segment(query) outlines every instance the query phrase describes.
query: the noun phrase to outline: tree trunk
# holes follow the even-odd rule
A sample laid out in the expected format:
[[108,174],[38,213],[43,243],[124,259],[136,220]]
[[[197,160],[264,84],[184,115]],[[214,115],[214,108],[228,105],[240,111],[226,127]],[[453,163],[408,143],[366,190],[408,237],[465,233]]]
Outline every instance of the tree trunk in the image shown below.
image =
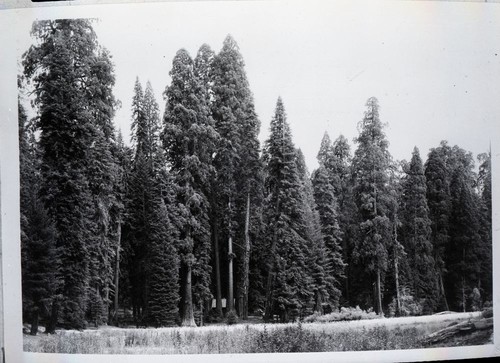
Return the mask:
[[233,255],[234,257],[232,250],[232,238],[233,237],[229,236],[228,243],[228,256],[229,262],[228,289],[227,313],[235,311],[234,310],[234,303],[233,282]]
[[377,267],[377,278],[376,285],[377,311],[380,316],[384,315],[383,314],[382,306],[381,291],[381,282],[380,269],[381,268]]
[[449,307],[446,296],[445,292],[444,287],[442,276],[442,272],[440,271],[438,272],[438,276],[439,282],[441,295],[444,301],[446,311],[449,311]]
[[399,255],[398,253],[400,244],[399,246],[397,231],[397,227],[395,223],[394,225],[395,246],[394,253],[394,261],[395,273],[396,295],[396,303],[397,301],[396,310],[396,316],[400,316],[401,312],[401,303],[400,299],[399,282],[399,272],[398,263]]
[[317,312],[321,314],[322,316],[323,312],[322,301],[319,291],[316,291],[315,294],[315,301],[314,312]]
[[[266,289],[266,295],[265,312],[264,319],[268,321],[272,320],[273,316],[273,311],[272,307],[273,303],[273,296],[272,292],[274,281],[275,276],[274,269],[274,258],[275,252],[277,245],[277,234],[275,229],[273,234],[273,238],[270,252],[269,257],[270,255],[271,262],[269,265],[269,270]],[[280,203],[279,198],[277,198],[276,207],[276,211],[280,211]],[[275,222],[275,228],[278,225],[279,215]]]
[[192,297],[192,267],[190,263],[188,263],[187,266],[185,285],[184,308],[183,316],[182,321],[182,326],[196,327],[196,324],[194,318],[193,306]]
[[273,239],[271,247],[270,255],[271,261],[269,268],[266,290],[266,296],[265,313],[264,317],[266,321],[271,321],[273,317],[272,304],[273,306],[273,287],[275,275],[274,270],[274,257],[276,248],[277,240],[276,232],[274,232]]
[[395,259],[395,274],[396,294],[396,303],[397,301],[396,310],[396,316],[400,316],[401,312],[400,292],[399,291],[399,277],[398,260],[397,253],[394,254],[396,254]]
[[462,304],[463,312],[466,312],[466,303],[465,286],[464,277],[462,277]]
[[250,195],[248,192],[247,197],[247,203],[245,223],[245,246],[243,258],[243,268],[242,301],[242,307],[241,314],[244,320],[248,319],[248,303],[249,281],[249,270],[250,248],[251,250],[250,241],[249,231],[250,217]]
[[120,263],[120,259],[121,237],[121,222],[118,223],[117,232],[117,237],[116,256],[115,271],[114,280],[115,288],[114,295],[113,318],[113,323],[116,323],[118,311],[119,297],[119,281]]
[[56,299],[52,303],[51,315],[49,321],[49,322],[46,328],[46,333],[49,334],[54,334],[57,323],[59,311],[59,303]]
[[218,223],[215,199],[214,196],[214,192],[212,192],[212,226],[214,246],[215,273],[216,295],[216,309],[218,317],[222,318],[223,315],[222,308],[221,279],[220,274],[220,263],[219,244],[218,227]]
[[38,307],[35,307],[33,310],[32,316],[31,325],[30,335],[34,336],[37,335],[39,322],[39,311]]
[[108,303],[110,302],[109,295],[109,289],[110,291],[109,285],[109,281],[106,281],[104,291],[105,289],[104,306],[104,313],[105,319],[106,319],[104,323],[107,325],[109,322],[109,312],[110,314],[109,308],[110,304]]
[[204,311],[203,300],[201,300],[200,303],[200,327],[203,326],[204,326]]

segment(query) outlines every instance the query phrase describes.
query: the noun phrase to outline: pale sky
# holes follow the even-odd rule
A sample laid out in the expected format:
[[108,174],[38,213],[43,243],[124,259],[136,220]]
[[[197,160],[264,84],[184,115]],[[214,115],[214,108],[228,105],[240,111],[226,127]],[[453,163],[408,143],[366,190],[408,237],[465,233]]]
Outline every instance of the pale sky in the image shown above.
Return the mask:
[[[151,4],[106,5],[93,10],[85,8],[78,12],[73,9],[50,13],[51,17],[99,17],[99,22],[94,25],[100,44],[106,47],[113,56],[116,77],[115,96],[123,103],[114,121],[127,140],[130,134],[130,111],[135,79],[138,75],[143,85],[150,79],[162,114],[165,103],[162,94],[170,79],[168,74],[176,51],[184,47],[194,58],[199,47],[206,42],[218,53],[228,32],[237,42],[246,64],[246,71],[261,124],[260,142],[267,139],[269,126],[278,96],[282,97],[292,130],[295,145],[303,150],[310,172],[317,166],[316,157],[324,131],[328,131],[332,140],[342,133],[348,139],[354,152],[353,138],[357,136],[357,122],[362,119],[366,100],[373,95],[379,99],[381,120],[388,124],[386,132],[394,159],[409,159],[414,146],[418,146],[425,161],[429,148],[437,146],[442,138],[476,154],[486,151],[499,134],[500,100],[500,10],[499,4],[408,1],[390,2],[309,2],[256,2],[191,2]],[[29,21],[25,21],[27,35],[31,26]]]

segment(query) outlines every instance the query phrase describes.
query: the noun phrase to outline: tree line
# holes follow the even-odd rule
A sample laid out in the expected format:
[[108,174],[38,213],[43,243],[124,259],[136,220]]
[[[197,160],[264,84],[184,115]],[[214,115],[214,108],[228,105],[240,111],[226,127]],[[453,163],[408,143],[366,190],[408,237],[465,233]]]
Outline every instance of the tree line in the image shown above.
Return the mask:
[[127,146],[112,122],[118,103],[112,92],[115,80],[111,55],[98,42],[90,20],[35,21],[31,32],[35,42],[23,56],[20,87],[31,84],[36,116],[29,120],[20,101],[19,120],[23,318],[36,334],[40,320],[51,333],[57,327],[82,329],[90,325],[119,324],[127,319],[144,326],[195,325],[262,314],[266,320],[291,321],[314,313],[323,314],[347,305],[373,309],[380,314],[427,314],[442,310],[477,311],[492,295],[491,154],[480,154],[478,173],[471,153],[444,141],[430,151],[424,164],[416,146],[409,162],[397,162],[391,157],[376,97],[368,99],[352,154],[348,140],[341,135],[332,142],[326,132],[318,151],[319,167],[309,175],[302,152],[294,144],[283,101],[278,98],[267,141],[261,146],[258,138],[260,126],[241,53],[235,40],[228,35],[217,55],[208,45],[202,45],[193,59],[184,48],[176,52],[170,72],[171,82],[164,91],[165,107],[162,117],[150,82],[135,81],[131,113],[131,146]]

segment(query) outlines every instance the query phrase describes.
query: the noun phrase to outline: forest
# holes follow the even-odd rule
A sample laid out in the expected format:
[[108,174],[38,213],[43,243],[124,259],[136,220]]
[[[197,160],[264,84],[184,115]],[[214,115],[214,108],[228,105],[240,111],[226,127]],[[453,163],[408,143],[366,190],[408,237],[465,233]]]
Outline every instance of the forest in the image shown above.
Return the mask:
[[185,49],[177,51],[170,68],[171,83],[165,87],[162,114],[150,82],[135,81],[131,114],[130,144],[114,126],[114,114],[120,102],[113,95],[115,79],[112,55],[99,43],[90,19],[36,21],[32,28],[33,45],[23,54],[19,88],[32,90],[29,97],[36,114],[32,119],[19,99],[19,119],[22,289],[23,321],[30,324],[33,336],[42,324],[50,334],[57,329],[80,329],[103,325],[133,325],[138,327],[197,326],[217,322],[233,323],[257,316],[268,322],[287,322],[338,311],[342,307],[356,307],[385,316],[427,315],[443,311],[478,311],[492,302],[492,243],[491,152],[476,155],[444,140],[422,157],[418,148],[408,149],[409,162],[392,159],[378,100],[372,96],[359,111],[358,135],[351,145],[345,136],[324,134],[317,155],[319,167],[309,173],[301,150],[295,146],[283,99],[278,98],[267,141],[262,146],[258,137],[261,129],[243,59],[235,40],[228,34],[218,54],[204,43],[193,59]]

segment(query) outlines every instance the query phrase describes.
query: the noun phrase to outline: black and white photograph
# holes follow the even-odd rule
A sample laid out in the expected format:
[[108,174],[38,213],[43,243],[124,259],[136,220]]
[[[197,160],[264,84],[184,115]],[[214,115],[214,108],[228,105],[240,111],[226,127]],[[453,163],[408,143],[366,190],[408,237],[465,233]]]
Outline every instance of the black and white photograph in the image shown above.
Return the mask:
[[[394,351],[487,346],[494,352],[494,294],[492,165],[498,152],[500,105],[500,3],[411,1],[308,2],[302,1],[183,1],[134,4],[107,4],[92,11],[71,9],[52,13],[46,8],[19,19],[16,25],[17,132],[19,183],[19,240],[1,243],[17,246],[22,307],[18,306],[23,351],[33,353],[128,355],[268,354],[266,360],[283,353]],[[419,359],[440,359],[444,355],[421,354]]]

